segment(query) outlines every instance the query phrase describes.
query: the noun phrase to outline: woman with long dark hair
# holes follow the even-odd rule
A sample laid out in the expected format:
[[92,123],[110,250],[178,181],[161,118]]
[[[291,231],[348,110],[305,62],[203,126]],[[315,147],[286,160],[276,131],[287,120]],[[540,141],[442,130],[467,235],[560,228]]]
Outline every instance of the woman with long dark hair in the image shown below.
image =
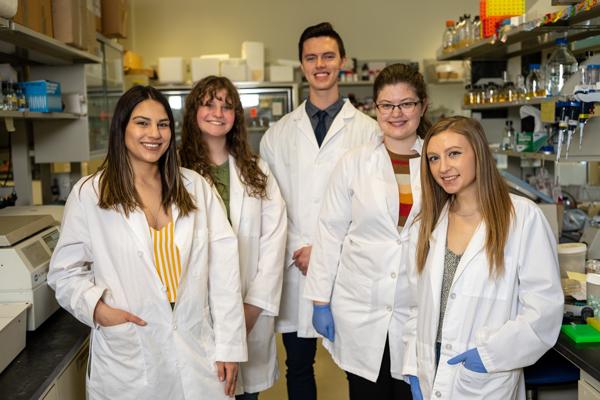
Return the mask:
[[99,171],[79,181],[71,191],[65,209],[60,238],[51,259],[48,279],[61,306],[91,328],[90,357],[87,379],[87,391],[89,399],[225,399],[235,391],[238,362],[246,361],[246,347],[236,239],[209,184],[195,172],[179,168],[175,145],[173,115],[166,99],[153,87],[134,86],[118,100],[111,124],[108,154]]

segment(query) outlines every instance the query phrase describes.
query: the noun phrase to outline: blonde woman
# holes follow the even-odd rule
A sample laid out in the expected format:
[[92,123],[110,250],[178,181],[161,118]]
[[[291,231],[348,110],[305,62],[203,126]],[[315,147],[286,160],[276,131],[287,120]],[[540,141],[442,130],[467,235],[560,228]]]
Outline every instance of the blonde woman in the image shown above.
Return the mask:
[[511,195],[497,170],[481,125],[475,120],[464,117],[452,117],[438,122],[429,131],[424,141],[421,171],[422,193],[422,207],[411,238],[416,246],[416,259],[418,307],[413,309],[405,337],[406,352],[403,373],[409,377],[414,398],[471,399],[525,399],[524,381],[522,368],[532,364],[554,345],[559,332],[563,309],[563,296],[560,283],[555,239],[541,210],[532,202],[522,197]]

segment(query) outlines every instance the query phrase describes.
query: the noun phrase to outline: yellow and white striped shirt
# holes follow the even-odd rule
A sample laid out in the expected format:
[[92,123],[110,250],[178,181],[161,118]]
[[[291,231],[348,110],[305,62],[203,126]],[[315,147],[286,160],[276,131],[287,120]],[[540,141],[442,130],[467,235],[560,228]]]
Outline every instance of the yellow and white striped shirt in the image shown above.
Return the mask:
[[154,254],[156,270],[163,284],[166,288],[168,298],[171,303],[175,303],[180,280],[181,272],[180,252],[174,241],[174,225],[172,221],[159,230],[156,230],[150,227],[151,236],[153,243]]

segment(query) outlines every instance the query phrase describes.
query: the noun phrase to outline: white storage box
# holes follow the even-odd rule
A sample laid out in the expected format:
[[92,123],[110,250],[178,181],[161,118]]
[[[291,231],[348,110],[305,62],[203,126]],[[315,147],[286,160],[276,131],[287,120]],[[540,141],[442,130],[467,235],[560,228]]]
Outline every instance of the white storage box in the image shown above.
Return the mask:
[[27,310],[30,305],[27,303],[0,303],[0,374],[25,347],[26,340]]
[[184,74],[184,62],[182,57],[162,57],[158,59],[158,78],[161,83],[182,83],[185,81]]
[[264,43],[260,42],[254,42],[246,41],[242,43],[242,51],[241,49],[242,58],[246,60],[248,71],[248,78],[252,81],[264,81]]
[[294,82],[294,69],[292,66],[284,65],[273,65],[269,67],[269,82]]
[[220,66],[222,76],[226,77],[232,81],[247,81],[247,66],[246,61],[241,59],[232,58],[230,59],[221,61]]
[[191,59],[191,69],[192,81],[196,82],[208,76],[213,75],[220,76],[220,59],[216,58],[211,58],[195,57]]

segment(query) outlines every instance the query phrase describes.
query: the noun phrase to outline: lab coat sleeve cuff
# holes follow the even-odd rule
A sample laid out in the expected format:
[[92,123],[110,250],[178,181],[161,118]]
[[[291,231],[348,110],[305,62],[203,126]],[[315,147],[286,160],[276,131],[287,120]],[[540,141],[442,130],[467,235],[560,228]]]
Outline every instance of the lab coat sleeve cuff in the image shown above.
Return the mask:
[[256,297],[246,296],[243,303],[255,306],[262,309],[262,313],[263,315],[276,317],[278,314],[279,308],[278,306],[257,298]]
[[477,346],[477,350],[479,354],[481,360],[485,368],[488,372],[498,372],[494,362],[493,363],[492,357],[485,345],[481,346]]
[[94,321],[94,314],[95,308],[98,302],[102,297],[107,289],[99,286],[93,286],[85,292],[83,296],[84,298],[82,306],[83,309],[79,316],[80,321],[93,328],[98,329],[99,325]]
[[237,346],[225,345],[217,344],[215,352],[215,360],[223,362],[246,362],[248,359],[247,354],[247,350],[246,346],[241,345]]

